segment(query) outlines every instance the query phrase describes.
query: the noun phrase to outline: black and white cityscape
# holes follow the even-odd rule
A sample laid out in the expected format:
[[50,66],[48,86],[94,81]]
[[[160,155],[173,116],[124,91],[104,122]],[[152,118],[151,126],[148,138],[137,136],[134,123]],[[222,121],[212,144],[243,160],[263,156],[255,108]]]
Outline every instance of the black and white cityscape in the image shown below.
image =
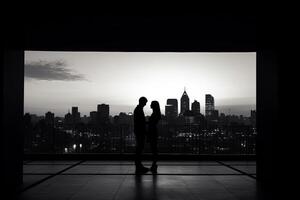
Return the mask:
[[115,15],[117,10],[105,14],[103,7],[96,7],[97,11],[85,14],[82,9],[78,12],[74,9],[64,9],[61,14],[56,8],[47,13],[45,8],[23,9],[27,14],[18,16],[8,8],[9,14],[4,21],[4,48],[1,54],[1,69],[3,73],[3,91],[1,145],[2,196],[12,199],[58,200],[63,199],[77,200],[81,199],[146,200],[152,199],[167,200],[223,199],[238,200],[272,199],[291,194],[282,187],[292,181],[278,180],[278,155],[274,150],[279,142],[282,155],[290,155],[283,150],[292,152],[283,145],[292,146],[290,137],[284,137],[279,118],[279,73],[282,59],[281,36],[278,22],[282,20],[270,13],[265,17],[258,14],[250,5],[237,8],[231,7],[218,9],[215,5],[212,11],[202,6],[197,11],[164,13],[156,12],[142,12],[137,15],[133,12]]
[[[160,153],[213,154],[255,154],[256,150],[256,110],[249,110],[250,117],[231,115],[226,115],[215,109],[215,101],[212,94],[205,94],[205,115],[201,114],[200,103],[196,100],[191,103],[187,92],[185,89],[180,99],[172,98],[167,99],[165,106],[165,112],[158,126],[159,133],[158,144]],[[81,115],[79,106],[72,106],[69,112],[63,117],[57,117],[54,112],[49,111],[43,116],[27,113],[24,115],[26,128],[25,137],[25,153],[56,153],[60,154],[67,153],[134,153],[135,147],[135,141],[133,129],[133,116],[132,112],[126,113],[121,111],[118,115],[110,116],[110,105],[104,103],[96,105],[97,110],[91,111],[89,115]],[[146,153],[150,148],[146,146]]]
[[[160,153],[173,154],[256,154],[256,126],[255,122],[256,98],[256,52],[244,53],[190,53],[168,52],[63,52],[41,51],[25,51],[24,86],[24,113],[26,127],[25,140],[25,153],[48,153],[53,154],[88,153],[133,153],[135,149],[135,138],[133,128],[133,111],[141,96],[145,96],[149,101],[143,109],[147,120],[153,112],[150,108],[151,101],[159,101],[162,117],[158,125],[158,148]],[[149,143],[146,144],[145,152],[150,152]]]

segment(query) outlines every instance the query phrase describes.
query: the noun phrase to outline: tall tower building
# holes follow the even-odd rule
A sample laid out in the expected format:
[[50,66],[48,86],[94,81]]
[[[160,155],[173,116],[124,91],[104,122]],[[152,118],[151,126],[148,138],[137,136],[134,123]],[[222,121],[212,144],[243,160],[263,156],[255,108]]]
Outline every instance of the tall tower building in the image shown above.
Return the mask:
[[109,121],[109,105],[107,104],[99,104],[97,107],[97,111],[98,119],[100,123],[104,123]]
[[256,110],[251,110],[251,112],[250,119],[253,126],[256,126]]
[[66,126],[71,126],[73,122],[73,119],[71,113],[68,111],[69,112],[65,115],[64,122]]
[[196,100],[195,99],[191,106],[191,109],[194,115],[199,115],[200,113],[200,103]]
[[76,124],[80,122],[80,112],[78,112],[78,107],[72,107],[72,113],[73,123]]
[[187,94],[185,88],[181,98],[181,114],[183,114],[187,111],[189,111],[189,98]]
[[165,116],[168,118],[176,118],[178,115],[178,103],[177,99],[167,99],[167,105],[165,107]]
[[54,123],[54,113],[51,113],[49,110],[46,114],[45,112],[45,120],[46,124],[51,125],[55,124]]
[[206,94],[205,103],[205,115],[208,116],[212,116],[213,112],[215,109],[214,97],[210,94]]
[[97,122],[97,112],[95,111],[91,111],[90,114],[90,121],[92,124],[96,124]]
[[76,114],[77,112],[78,114],[78,107],[72,107],[72,115]]

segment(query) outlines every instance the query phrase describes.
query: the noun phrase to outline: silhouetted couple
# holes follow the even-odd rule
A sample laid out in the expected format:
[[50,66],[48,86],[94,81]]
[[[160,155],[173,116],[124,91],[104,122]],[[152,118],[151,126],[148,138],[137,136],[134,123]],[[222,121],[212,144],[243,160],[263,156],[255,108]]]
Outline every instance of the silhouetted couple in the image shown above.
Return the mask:
[[146,105],[148,100],[144,97],[139,98],[139,103],[136,107],[134,111],[134,130],[136,141],[136,155],[135,159],[136,171],[137,174],[142,174],[148,172],[149,170],[148,168],[144,167],[141,161],[141,155],[143,151],[145,144],[146,137],[148,137],[147,139],[149,140],[151,148],[152,154],[152,165],[150,169],[153,173],[157,173],[157,158],[158,154],[157,143],[158,136],[157,125],[161,117],[160,107],[158,101],[152,101],[150,107],[151,107],[153,111],[151,116],[150,117],[148,122],[146,122],[146,121],[143,109],[145,105]]

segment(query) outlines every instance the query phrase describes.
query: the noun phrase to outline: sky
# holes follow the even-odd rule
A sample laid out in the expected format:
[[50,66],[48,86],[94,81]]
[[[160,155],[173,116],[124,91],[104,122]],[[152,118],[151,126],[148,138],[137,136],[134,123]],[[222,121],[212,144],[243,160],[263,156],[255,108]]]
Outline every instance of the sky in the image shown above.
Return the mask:
[[139,97],[144,96],[149,100],[144,109],[146,115],[151,115],[150,103],[154,100],[159,101],[162,113],[164,114],[164,109],[168,98],[178,98],[180,112],[180,99],[185,87],[190,100],[190,105],[195,100],[200,101],[201,113],[205,113],[205,93],[214,96],[216,109],[227,114],[250,116],[250,110],[256,108],[256,52],[240,53],[187,53],[161,52],[157,53],[151,52],[73,52],[25,51],[24,107],[24,111],[32,114],[43,115],[48,111],[54,112],[56,116],[64,116],[72,106],[78,106],[82,116],[97,110],[97,105],[104,103],[110,105],[110,115],[116,115],[122,112],[132,112],[138,102]]

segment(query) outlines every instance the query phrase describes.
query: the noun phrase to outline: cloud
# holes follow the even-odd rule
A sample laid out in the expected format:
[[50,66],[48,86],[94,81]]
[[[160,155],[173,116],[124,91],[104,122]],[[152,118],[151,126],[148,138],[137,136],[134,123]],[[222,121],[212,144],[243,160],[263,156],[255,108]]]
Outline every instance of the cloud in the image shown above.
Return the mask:
[[67,64],[63,61],[51,61],[53,62],[45,61],[38,61],[36,62],[32,62],[25,64],[25,77],[28,78],[36,79],[41,80],[46,80],[50,81],[54,80],[65,81],[77,81],[86,80],[84,76],[82,74],[78,74],[72,70],[67,68]]

